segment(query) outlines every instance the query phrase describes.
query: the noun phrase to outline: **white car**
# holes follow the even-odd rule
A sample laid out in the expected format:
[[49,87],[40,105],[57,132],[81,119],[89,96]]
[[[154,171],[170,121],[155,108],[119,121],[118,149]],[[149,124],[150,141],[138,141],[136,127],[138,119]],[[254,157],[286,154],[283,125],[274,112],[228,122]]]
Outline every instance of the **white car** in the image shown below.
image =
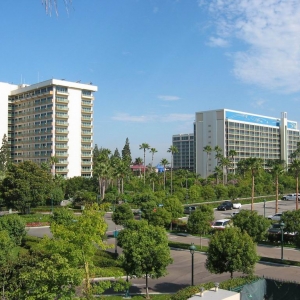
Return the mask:
[[240,204],[242,203],[233,203],[233,208],[236,209],[240,209],[242,205]]
[[232,217],[236,216],[239,212],[240,211],[234,211],[231,215]]
[[281,200],[290,201],[294,201],[296,200],[297,197],[298,199],[298,201],[300,200],[300,196],[298,193],[298,197],[297,196],[296,198],[296,193],[292,194],[290,194],[284,195],[281,199]]
[[277,213],[273,215],[269,215],[268,218],[270,220],[276,221],[280,221],[283,214],[284,213]]
[[219,219],[221,220],[216,220],[211,226],[211,228],[218,229],[225,229],[226,226],[227,228],[230,224],[228,223],[230,223],[230,219]]

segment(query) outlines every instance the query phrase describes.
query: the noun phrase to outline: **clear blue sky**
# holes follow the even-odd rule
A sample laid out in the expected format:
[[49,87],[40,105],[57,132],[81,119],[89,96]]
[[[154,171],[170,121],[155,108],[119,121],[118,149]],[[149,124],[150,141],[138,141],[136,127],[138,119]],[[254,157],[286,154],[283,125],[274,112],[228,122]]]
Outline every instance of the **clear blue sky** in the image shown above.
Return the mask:
[[[53,78],[94,83],[100,90],[95,94],[94,119],[94,143],[114,151],[116,147],[121,151],[128,136],[133,159],[143,156],[143,151],[138,149],[140,144],[147,143],[158,150],[154,160],[156,164],[163,158],[171,159],[167,151],[172,142],[172,134],[192,133],[195,111],[225,108],[276,117],[283,111],[287,112],[290,120],[300,121],[300,0],[113,0],[74,0],[67,14],[63,0],[57,0],[59,14],[46,15],[40,0],[19,1],[1,0],[0,5],[0,82],[31,84]],[[146,157],[146,164],[152,159],[149,153]]]

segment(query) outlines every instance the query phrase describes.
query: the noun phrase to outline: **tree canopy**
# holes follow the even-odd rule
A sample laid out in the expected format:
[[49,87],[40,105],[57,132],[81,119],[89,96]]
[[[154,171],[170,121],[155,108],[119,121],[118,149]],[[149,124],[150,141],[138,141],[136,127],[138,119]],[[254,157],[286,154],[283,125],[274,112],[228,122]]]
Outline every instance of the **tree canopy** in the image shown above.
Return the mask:
[[118,238],[118,244],[123,250],[122,258],[123,266],[129,276],[133,276],[134,275],[139,278],[146,277],[146,292],[147,298],[149,298],[148,287],[148,277],[154,278],[158,278],[167,274],[167,266],[172,262],[167,236],[164,229],[158,226],[153,226],[142,220],[143,221],[132,221],[128,223],[126,228],[119,233]]
[[229,227],[222,231],[216,232],[210,239],[206,262],[206,267],[211,273],[220,274],[227,272],[229,272],[232,278],[234,272],[242,272],[245,274],[253,274],[255,264],[258,260],[258,257],[256,253],[256,246],[249,235],[238,228],[234,227]]

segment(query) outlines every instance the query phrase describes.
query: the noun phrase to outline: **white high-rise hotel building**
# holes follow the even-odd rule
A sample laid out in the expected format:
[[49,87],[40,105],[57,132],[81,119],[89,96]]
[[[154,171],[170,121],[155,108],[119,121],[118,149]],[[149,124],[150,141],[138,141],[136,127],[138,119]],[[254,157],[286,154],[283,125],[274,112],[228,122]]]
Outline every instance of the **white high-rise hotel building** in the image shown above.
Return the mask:
[[70,82],[63,80],[50,79],[46,81],[30,85],[23,84],[17,85],[0,82],[0,105],[1,109],[0,114],[1,119],[0,128],[1,139],[5,133],[11,146],[11,153],[13,161],[17,163],[28,160],[32,161],[39,164],[48,161],[52,155],[58,158],[58,162],[55,166],[55,173],[67,177],[81,176],[90,177],[92,172],[93,122],[93,102],[94,98],[93,93],[97,91],[97,87],[90,84],[85,84]]
[[[229,171],[233,171],[239,161],[246,158],[253,157],[258,157],[263,159],[265,163],[271,160],[283,160],[288,163],[290,162],[289,155],[296,150],[297,144],[300,140],[300,135],[297,126],[297,122],[288,120],[286,112],[281,113],[281,118],[276,118],[264,116],[243,112],[225,109],[196,112],[194,125],[195,153],[195,169],[196,173],[204,177],[213,173],[217,163],[214,152],[209,155],[202,149],[209,144],[213,150],[216,145],[222,149],[222,153],[225,157],[229,157],[230,150],[235,150],[237,155],[234,158],[234,162]],[[208,165],[208,175],[206,170]]]

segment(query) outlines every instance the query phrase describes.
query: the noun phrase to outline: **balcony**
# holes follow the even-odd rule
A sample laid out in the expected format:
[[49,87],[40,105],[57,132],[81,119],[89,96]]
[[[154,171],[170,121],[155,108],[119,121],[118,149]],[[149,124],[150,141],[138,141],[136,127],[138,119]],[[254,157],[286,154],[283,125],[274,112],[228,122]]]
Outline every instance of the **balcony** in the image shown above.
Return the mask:
[[68,111],[69,110],[68,106],[58,105],[55,106],[56,111]]
[[58,142],[62,141],[66,142],[69,141],[68,137],[66,136],[56,136],[55,141],[59,141]]
[[59,113],[56,113],[55,116],[57,119],[68,119],[68,114],[67,113],[63,114]]

